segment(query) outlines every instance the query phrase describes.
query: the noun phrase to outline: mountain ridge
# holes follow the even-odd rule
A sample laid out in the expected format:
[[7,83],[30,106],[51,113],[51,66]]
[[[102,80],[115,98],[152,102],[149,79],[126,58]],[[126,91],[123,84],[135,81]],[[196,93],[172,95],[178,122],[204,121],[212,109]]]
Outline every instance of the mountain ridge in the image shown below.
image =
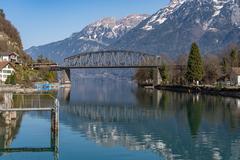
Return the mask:
[[112,17],[104,18],[88,25],[79,32],[74,33],[69,37],[63,40],[62,40],[44,45],[38,46],[33,46],[25,51],[30,54],[33,58],[37,58],[41,53],[44,56],[57,62],[60,62],[66,57],[83,52],[90,51],[95,51],[100,50],[105,48],[111,44],[116,41],[139,23],[139,22],[148,17],[148,15],[144,14],[133,14],[120,19],[116,19]]
[[143,21],[138,25],[122,37],[116,42],[110,46],[110,48],[121,49],[129,49],[147,52],[155,54],[166,54],[172,57],[188,52],[192,42],[197,42],[204,53],[216,52],[222,49],[232,43],[240,44],[240,2],[233,0],[172,0],[168,6],[161,9],[151,16]]
[[61,41],[55,42],[49,44],[31,48],[26,51],[36,58],[39,54],[44,53],[46,57],[60,62],[63,57],[71,56],[71,55],[89,51],[96,51],[106,49],[120,49],[140,51],[152,54],[164,54],[173,58],[179,55],[188,53],[191,43],[194,42],[198,43],[201,49],[202,53],[215,53],[233,43],[240,44],[240,2],[236,0],[171,0],[169,5],[159,10],[151,16],[143,15],[131,15],[118,20],[112,17],[102,19],[87,26],[80,32],[74,33],[69,37]]

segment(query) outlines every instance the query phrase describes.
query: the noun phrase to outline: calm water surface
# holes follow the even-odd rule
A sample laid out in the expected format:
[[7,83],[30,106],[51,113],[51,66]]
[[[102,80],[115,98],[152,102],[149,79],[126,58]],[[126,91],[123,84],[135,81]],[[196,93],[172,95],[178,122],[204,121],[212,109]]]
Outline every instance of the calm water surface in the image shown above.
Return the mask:
[[[53,159],[66,160],[144,160],[185,159],[197,159],[201,160],[214,159],[240,159],[240,99],[226,98],[214,96],[198,95],[138,89],[134,84],[123,81],[86,79],[74,82],[71,88],[65,88],[56,93],[50,93],[59,99],[60,103],[60,120],[59,149],[59,153],[45,152],[27,153],[23,152],[5,153],[0,153],[0,160],[49,160]],[[2,115],[0,123],[0,148],[39,147],[46,147],[50,146],[50,113],[46,112],[26,112],[22,113],[18,113],[16,120],[12,120],[10,125],[7,125]],[[13,95],[9,93],[2,93],[0,96],[0,105],[8,104],[17,107],[28,106],[45,107],[52,104],[52,99],[45,95]]]

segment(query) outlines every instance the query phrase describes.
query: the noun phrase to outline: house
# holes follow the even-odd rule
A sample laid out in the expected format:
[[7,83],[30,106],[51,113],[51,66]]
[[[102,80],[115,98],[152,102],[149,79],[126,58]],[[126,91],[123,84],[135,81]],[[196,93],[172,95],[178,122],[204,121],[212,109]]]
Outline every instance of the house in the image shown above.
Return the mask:
[[9,54],[9,58],[11,62],[13,62],[18,63],[19,61],[19,55],[17,53],[13,52]]
[[19,55],[17,53],[13,52],[0,52],[0,61],[5,61],[17,63],[19,62]]
[[8,76],[9,76],[15,72],[15,71],[14,67],[12,63],[7,61],[4,61],[0,62],[0,80],[1,82],[5,82]]
[[240,67],[233,67],[231,71],[230,78],[230,80],[232,85],[240,86]]

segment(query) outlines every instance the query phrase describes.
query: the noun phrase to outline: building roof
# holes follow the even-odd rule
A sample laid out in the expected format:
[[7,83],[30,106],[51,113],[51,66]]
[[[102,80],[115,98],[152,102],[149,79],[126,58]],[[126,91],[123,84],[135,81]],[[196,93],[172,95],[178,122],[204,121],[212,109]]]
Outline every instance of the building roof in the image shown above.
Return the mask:
[[0,52],[0,56],[8,56],[12,53],[9,52]]
[[20,56],[16,53],[14,52],[0,52],[0,56],[9,56],[13,54],[17,55],[15,56]]
[[232,73],[237,74],[235,75],[240,75],[240,67],[233,67],[232,69]]
[[6,61],[2,61],[1,63],[0,61],[0,70],[1,70],[6,66],[9,64],[10,65],[14,68],[14,67],[10,62]]
[[11,52],[10,55],[13,54],[17,56],[19,56],[17,53],[13,52]]

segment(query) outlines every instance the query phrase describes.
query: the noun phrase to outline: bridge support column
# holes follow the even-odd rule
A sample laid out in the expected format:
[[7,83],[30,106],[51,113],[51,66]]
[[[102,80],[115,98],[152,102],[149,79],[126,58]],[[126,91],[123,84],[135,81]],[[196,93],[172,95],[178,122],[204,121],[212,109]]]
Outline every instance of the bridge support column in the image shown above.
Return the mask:
[[154,69],[153,78],[153,85],[154,87],[161,84],[162,80],[160,72],[160,70],[161,69],[158,68]]
[[61,84],[71,84],[71,76],[70,69],[65,69],[62,71],[61,80]]

